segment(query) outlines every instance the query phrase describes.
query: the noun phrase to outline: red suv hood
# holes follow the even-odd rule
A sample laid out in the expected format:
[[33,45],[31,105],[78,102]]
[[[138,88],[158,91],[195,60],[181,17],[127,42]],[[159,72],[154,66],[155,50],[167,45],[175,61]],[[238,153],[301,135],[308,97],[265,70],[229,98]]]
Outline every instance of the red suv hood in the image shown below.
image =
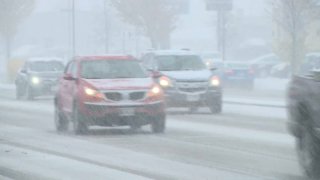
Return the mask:
[[150,78],[143,78],[139,79],[97,79],[87,80],[89,79],[83,80],[90,84],[98,90],[130,90],[143,89],[147,89],[151,87],[153,83],[152,79]]

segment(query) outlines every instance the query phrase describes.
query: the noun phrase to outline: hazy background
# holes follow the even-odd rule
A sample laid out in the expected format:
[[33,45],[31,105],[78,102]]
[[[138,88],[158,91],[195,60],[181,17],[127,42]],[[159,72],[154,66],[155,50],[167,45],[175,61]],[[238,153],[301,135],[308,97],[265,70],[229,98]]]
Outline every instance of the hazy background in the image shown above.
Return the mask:
[[[106,53],[107,46],[110,53],[121,53],[132,54],[138,56],[151,46],[149,40],[140,32],[132,26],[123,22],[119,15],[112,6],[107,6],[104,10],[104,0],[76,0],[76,53],[80,55],[83,54],[101,54]],[[24,20],[13,40],[12,57],[37,56],[57,56],[68,59],[72,56],[71,7],[71,0],[37,0],[34,12]],[[269,5],[267,0],[234,0],[234,9],[227,14],[227,26],[226,43],[227,59],[236,60],[248,60],[272,51],[272,24]],[[171,48],[176,49],[185,48],[189,48],[195,51],[215,51],[217,47],[216,29],[217,17],[216,12],[212,11],[206,11],[205,5],[205,1],[199,0],[184,0],[189,1],[184,13],[180,14],[176,25],[176,29],[171,36]],[[0,47],[0,53],[3,57],[5,48]]]

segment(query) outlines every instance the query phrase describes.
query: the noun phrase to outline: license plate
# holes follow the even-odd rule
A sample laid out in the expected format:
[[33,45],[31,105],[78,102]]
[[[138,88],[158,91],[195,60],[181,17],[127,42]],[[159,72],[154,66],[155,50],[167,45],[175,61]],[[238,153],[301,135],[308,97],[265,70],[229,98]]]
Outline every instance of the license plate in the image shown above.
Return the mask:
[[135,111],[134,108],[121,108],[120,111],[120,116],[134,116],[135,115]]
[[200,97],[199,95],[187,95],[187,101],[192,102],[199,101]]

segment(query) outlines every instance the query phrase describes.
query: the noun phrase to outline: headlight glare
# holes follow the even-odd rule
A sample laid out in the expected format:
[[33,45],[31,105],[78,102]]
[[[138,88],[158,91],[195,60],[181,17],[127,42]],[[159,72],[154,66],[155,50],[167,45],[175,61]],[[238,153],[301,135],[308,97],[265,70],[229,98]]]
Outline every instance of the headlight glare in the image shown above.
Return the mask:
[[86,95],[93,96],[97,94],[98,92],[96,90],[89,88],[86,87],[84,90],[85,90]]
[[162,87],[167,87],[172,86],[172,82],[171,81],[168,77],[164,76],[162,76],[161,78],[160,76],[159,83]]
[[159,94],[161,91],[160,87],[156,86],[151,89],[151,90],[153,94]]
[[152,86],[152,87],[149,91],[147,96],[150,97],[160,97],[164,94],[161,93],[163,93],[162,89],[159,85],[156,85]]
[[215,76],[211,78],[210,83],[211,86],[216,86],[214,87],[220,86],[221,83],[219,77]]
[[32,77],[31,80],[32,84],[36,85],[40,83],[40,78],[38,77]]
[[86,95],[86,99],[89,101],[100,101],[104,99],[105,99],[105,97],[103,93],[99,92],[99,91],[88,87],[84,87],[84,94]]

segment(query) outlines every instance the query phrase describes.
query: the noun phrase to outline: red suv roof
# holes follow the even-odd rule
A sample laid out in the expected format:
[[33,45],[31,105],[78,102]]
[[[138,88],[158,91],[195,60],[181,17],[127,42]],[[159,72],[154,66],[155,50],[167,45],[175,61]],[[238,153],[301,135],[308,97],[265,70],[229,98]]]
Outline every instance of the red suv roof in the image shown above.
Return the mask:
[[132,60],[136,59],[132,56],[128,55],[104,55],[100,56],[76,56],[75,59],[78,60],[82,61],[83,60]]

